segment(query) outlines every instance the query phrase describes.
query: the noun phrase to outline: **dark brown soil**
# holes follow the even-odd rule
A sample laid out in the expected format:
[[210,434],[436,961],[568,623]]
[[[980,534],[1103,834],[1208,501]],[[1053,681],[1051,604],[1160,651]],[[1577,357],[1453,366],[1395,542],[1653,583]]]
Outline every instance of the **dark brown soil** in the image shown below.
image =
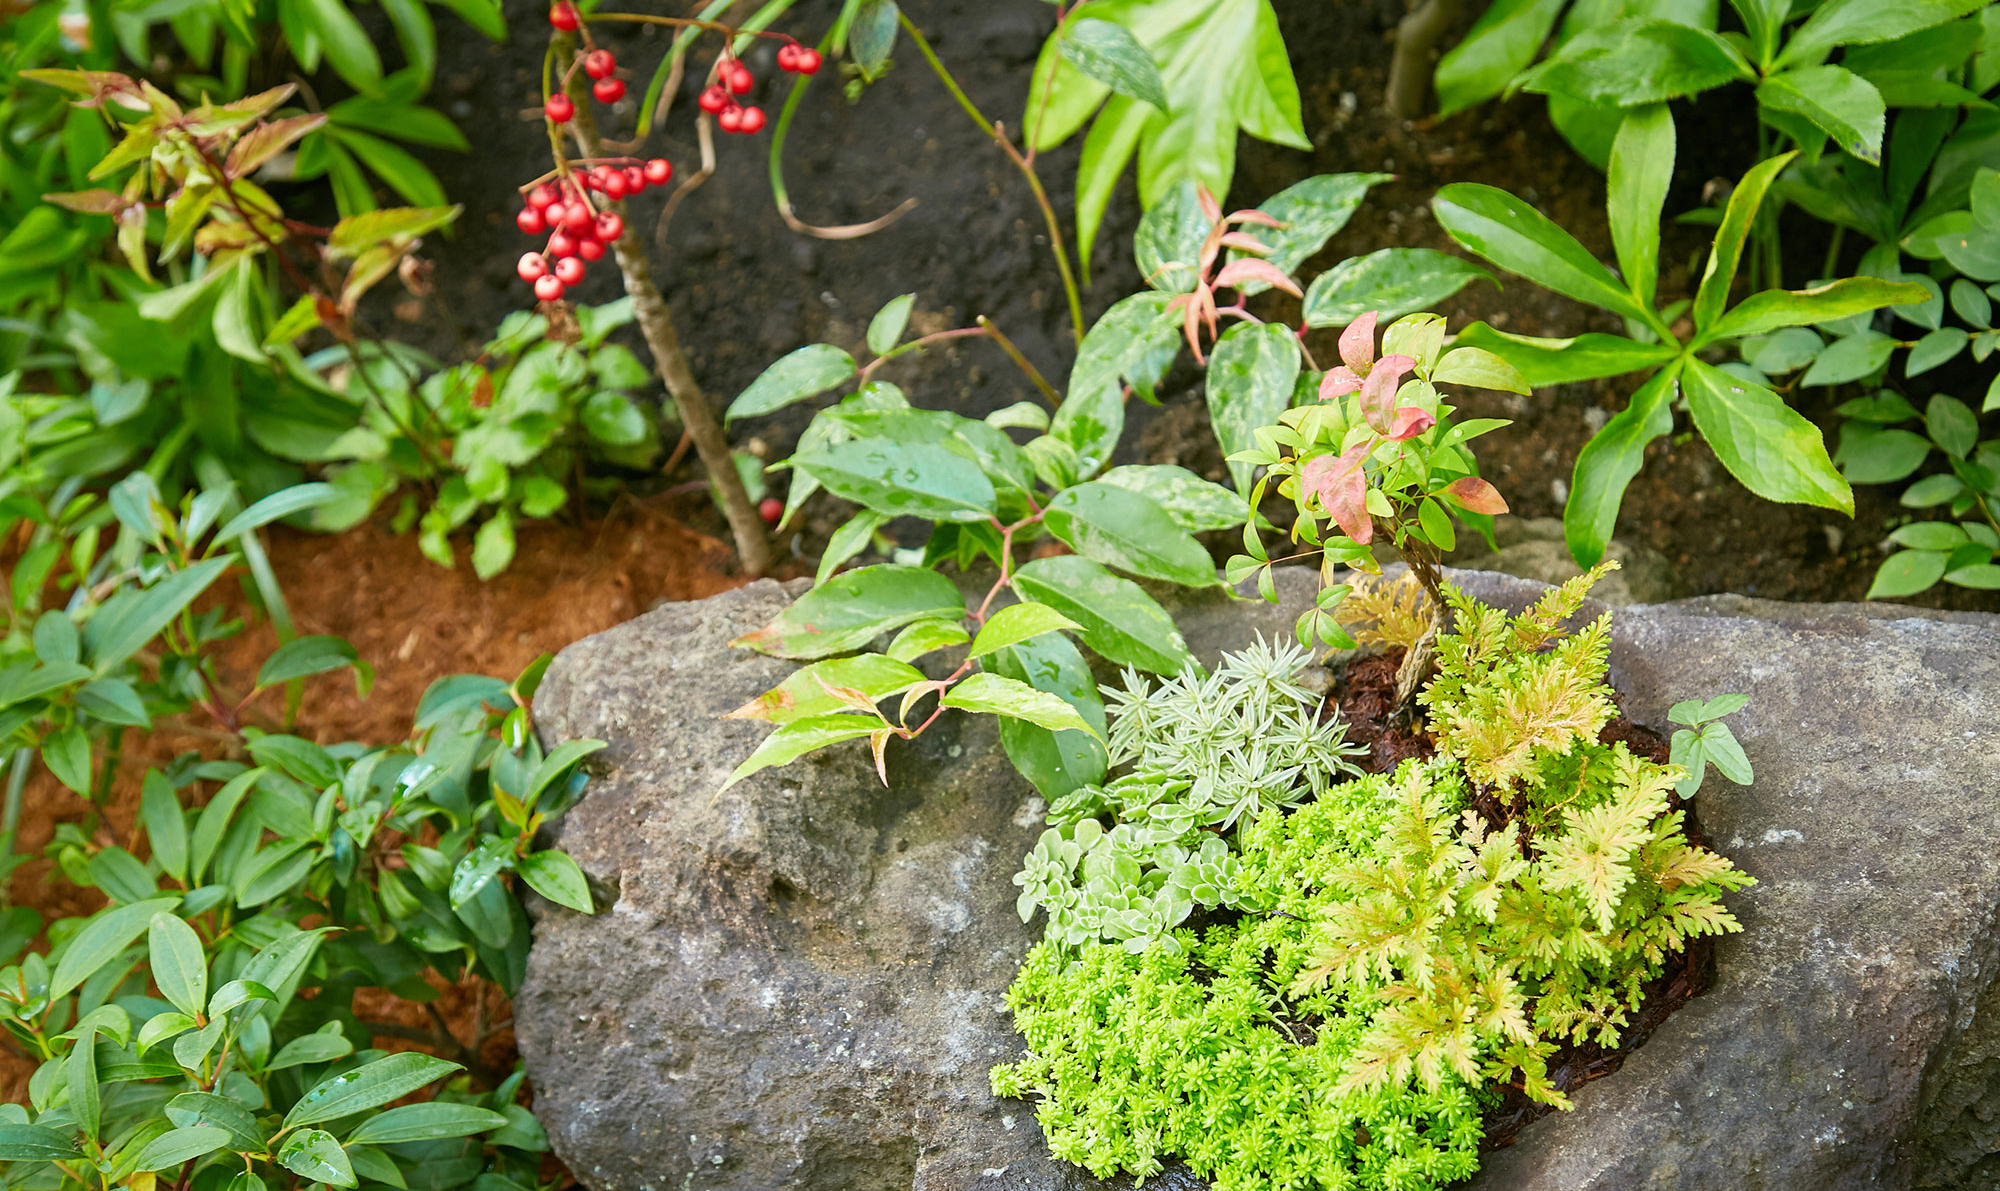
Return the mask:
[[[1394,714],[1395,674],[1405,651],[1395,648],[1355,659],[1342,669],[1327,705],[1348,723],[1346,739],[1370,747],[1360,765],[1370,772],[1387,772],[1403,761],[1434,755],[1434,741],[1420,726]],[[1548,1062],[1549,1079],[1558,1091],[1570,1093],[1589,1081],[1614,1073],[1666,1017],[1712,985],[1714,974],[1712,941],[1703,937],[1668,958],[1661,973],[1646,985],[1643,998],[1615,1049],[1589,1043],[1564,1045]],[[1483,1151],[1512,1145],[1521,1127],[1555,1109],[1530,1098],[1515,1084],[1496,1087],[1497,1100],[1487,1112]],[[1623,743],[1635,753],[1665,764],[1670,753],[1666,738],[1620,714],[1600,731],[1602,743]],[[1692,803],[1670,793],[1669,807],[1682,813],[1686,836],[1696,845],[1707,846]],[[1472,803],[1495,830],[1505,825],[1508,809],[1488,793]]]

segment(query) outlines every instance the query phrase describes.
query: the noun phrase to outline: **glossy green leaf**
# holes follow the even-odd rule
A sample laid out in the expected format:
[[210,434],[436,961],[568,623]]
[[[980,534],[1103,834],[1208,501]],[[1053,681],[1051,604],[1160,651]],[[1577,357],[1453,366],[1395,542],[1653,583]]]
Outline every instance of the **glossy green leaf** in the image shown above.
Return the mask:
[[285,1044],[267,1065],[267,1070],[281,1070],[313,1064],[331,1062],[353,1053],[354,1045],[345,1037],[337,1031],[302,1035]]
[[278,1165],[311,1182],[349,1188],[358,1187],[358,1182],[348,1156],[334,1137],[328,1132],[318,1129],[305,1129],[287,1136],[277,1155]]
[[407,1105],[386,1110],[363,1121],[347,1138],[347,1145],[370,1144],[376,1145],[395,1144],[458,1137],[491,1131],[505,1126],[508,1118],[501,1114],[475,1105],[440,1102]]
[[1383,323],[1409,313],[1431,308],[1475,280],[1494,281],[1490,273],[1467,260],[1430,248],[1386,248],[1348,259],[1319,274],[1307,288],[1303,304],[1303,322],[1310,327],[1345,326],[1372,310]]
[[529,854],[516,861],[516,871],[535,891],[548,899],[580,913],[590,914],[595,912],[586,877],[573,858],[559,850],[547,849]]
[[1433,80],[1443,118],[1499,94],[1510,80],[1531,65],[1552,31],[1567,0],[1493,0],[1465,36],[1439,60]]
[[1003,748],[1016,768],[1047,799],[1053,800],[1081,786],[1103,780],[1109,760],[1103,738],[1107,727],[1104,707],[1088,665],[1074,643],[1057,632],[1028,639],[989,655],[983,663],[990,672],[1021,682],[1065,700],[1093,731],[1051,730],[1021,719],[1002,717],[998,727]]
[[[1211,425],[1225,458],[1255,446],[1254,431],[1271,424],[1289,407],[1301,365],[1297,340],[1289,329],[1280,324],[1236,323],[1221,335],[1211,359],[1206,380],[1206,397]],[[1228,464],[1239,491],[1246,488],[1254,468],[1247,462],[1233,461]]]
[[1129,382],[1136,391],[1149,397],[1179,352],[1180,342],[1177,319],[1166,311],[1168,296],[1155,291],[1128,296],[1113,305],[1088,331],[1078,351],[1064,398],[1051,421],[1049,433],[1076,451],[1081,469],[1088,475],[1108,460],[1122,434],[1125,417],[1124,385]]
[[1032,560],[1021,567],[1014,577],[1014,587],[1026,599],[1046,604],[1082,626],[1083,643],[1115,664],[1133,666],[1155,673],[1174,674],[1196,664],[1170,615],[1135,583],[1118,577],[1091,559],[1072,555]]
[[1762,334],[1785,327],[1814,325],[1849,317],[1885,306],[1923,301],[1926,296],[1919,285],[1873,277],[1850,277],[1804,290],[1767,290],[1750,296],[1723,314],[1697,343]]
[[1754,493],[1774,501],[1809,504],[1853,514],[1853,490],[1830,462],[1818,428],[1794,411],[1772,391],[1695,359],[1688,362],[1684,376],[1688,405],[1696,426],[1729,472]]
[[459,1069],[461,1065],[420,1053],[404,1052],[374,1060],[344,1074],[324,1080],[305,1093],[284,1117],[284,1127],[289,1128],[335,1120],[399,1099]]
[[1969,333],[1959,327],[1945,327],[1928,333],[1912,345],[1905,366],[1905,377],[1914,377],[1937,367],[1951,360],[1965,349],[1970,339]]
[[646,416],[632,399],[621,392],[601,389],[586,400],[579,413],[579,420],[586,432],[597,441],[611,446],[630,447],[646,442],[651,428]]
[[1772,181],[1797,154],[1788,152],[1758,163],[1747,172],[1731,193],[1701,278],[1691,312],[1696,329],[1707,330],[1715,325],[1727,304],[1744,242],[1749,234],[1753,220]]
[[1635,392],[1626,408],[1611,418],[1583,447],[1574,468],[1570,494],[1563,513],[1565,539],[1573,557],[1581,566],[1594,566],[1602,557],[1615,532],[1617,516],[1625,490],[1643,465],[1645,445],[1673,430],[1672,402],[1677,395],[1681,366],[1677,361],[1660,370]]
[[187,923],[171,912],[159,912],[151,918],[149,932],[149,958],[154,981],[169,1002],[189,1016],[201,1016],[206,1008],[208,988],[207,964],[201,939]]
[[1628,107],[1688,96],[1734,81],[1754,78],[1754,71],[1731,44],[1715,32],[1672,20],[1636,18],[1590,25],[1523,77],[1522,87],[1533,92],[1559,94],[1589,103]]
[[64,1133],[52,1128],[22,1123],[0,1122],[0,1161],[21,1162],[63,1161],[79,1157],[78,1152]]
[[875,534],[890,518],[871,509],[864,508],[835,530],[823,551],[815,579],[816,584],[825,583],[845,563],[868,548]]
[[995,613],[980,630],[968,653],[968,658],[981,658],[1042,635],[1060,630],[1081,631],[1081,626],[1050,607],[1039,603],[1021,603],[1008,606]]
[[1875,165],[1881,161],[1881,144],[1886,128],[1886,106],[1882,94],[1867,80],[1837,65],[1802,66],[1767,77],[1756,88],[1756,98],[1765,109],[1805,117],[1853,156]]
[[848,30],[848,52],[865,79],[871,81],[880,76],[887,64],[898,33],[899,7],[893,0],[861,0]]
[[931,619],[917,621],[899,632],[884,651],[886,656],[899,662],[910,662],[937,650],[967,643],[970,638],[965,628],[955,620]]
[[965,614],[965,599],[950,579],[925,568],[887,564],[848,571],[809,591],[764,628],[735,639],[731,644],[778,656],[799,659],[815,659],[860,648],[879,635],[920,619],[956,620]]
[[1886,483],[1906,479],[1921,466],[1932,450],[1931,442],[1922,436],[1905,430],[1876,428],[1851,423],[1842,429],[1840,448],[1834,460],[1851,483]]
[[134,1159],[134,1170],[149,1171],[179,1166],[221,1148],[230,1142],[231,1135],[224,1129],[208,1125],[191,1125],[168,1130],[145,1144]]
[[1129,30],[1110,21],[1083,17],[1067,21],[1059,32],[1058,49],[1063,58],[1085,75],[1121,94],[1148,104],[1162,112],[1169,110],[1169,102],[1159,69],[1146,49]]
[[733,770],[721,788],[726,790],[745,778],[766,768],[783,765],[819,748],[868,735],[883,728],[881,721],[874,717],[849,714],[836,714],[807,717],[782,725],[765,738],[754,752]]
[[724,416],[725,422],[769,413],[814,396],[844,382],[856,374],[855,363],[847,352],[830,344],[812,344],[794,351],[771,365],[731,403]]
[[259,670],[257,681],[259,687],[273,686],[296,679],[353,666],[359,662],[358,650],[344,639],[327,634],[296,638],[280,646]]
[[[1271,250],[1257,256],[1288,275],[1294,273],[1346,225],[1371,188],[1392,179],[1392,175],[1381,173],[1320,174],[1295,183],[1260,204],[1258,209],[1284,225],[1276,228],[1255,224],[1244,229]],[[1242,289],[1246,293],[1257,293],[1269,287],[1264,282],[1252,282]]]
[[49,997],[58,998],[77,988],[113,960],[146,929],[156,914],[173,910],[178,905],[179,897],[165,897],[111,908],[95,915],[71,938],[61,951],[49,980]]
[[143,647],[226,570],[232,559],[221,557],[203,561],[176,572],[147,589],[126,589],[105,602],[88,622],[84,634],[85,653],[97,673],[103,675]]
[[253,1113],[238,1101],[209,1092],[194,1091],[177,1095],[165,1104],[164,1113],[176,1128],[209,1127],[223,1130],[231,1147],[253,1153],[262,1152],[266,1136],[258,1129]]
[[1836,46],[1885,42],[1960,17],[1984,7],[1983,0],[1827,0],[1787,40],[1775,63],[1779,67],[1815,61]]
[[1613,144],[1609,163],[1607,210],[1616,257],[1627,283],[1640,305],[1652,305],[1658,275],[1659,227],[1677,151],[1674,120],[1666,104],[1651,104],[1628,111]]
[[1512,365],[1533,388],[1620,375],[1665,364],[1679,354],[1676,346],[1638,341],[1614,335],[1591,333],[1569,338],[1539,338],[1501,332],[1480,321],[1467,326],[1454,340],[1460,346],[1475,346],[1494,353]]
[[328,483],[306,483],[291,486],[258,500],[229,520],[215,536],[215,542],[228,542],[250,531],[286,517],[298,514],[331,502],[340,496],[338,489]]
[[1649,321],[1650,311],[1638,304],[1620,283],[1568,233],[1524,201],[1496,188],[1475,183],[1456,183],[1442,187],[1432,202],[1437,219],[1453,239],[1496,265],[1573,298],[1643,322]]
[[340,0],[291,0],[303,21],[314,33],[327,61],[346,82],[362,92],[372,92],[382,82],[382,64],[373,43],[354,16]]
[[969,675],[946,691],[940,700],[941,706],[1020,719],[1052,731],[1070,730],[1096,732],[1068,701],[1027,684],[992,672],[981,671]]
[[1842,384],[1873,375],[1886,365],[1897,344],[1890,336],[1870,330],[1836,339],[1825,348],[1800,380],[1800,384],[1806,386]]
[[1931,397],[1926,407],[1926,429],[1938,446],[1956,458],[1964,459],[1971,454],[1979,438],[1979,419],[1966,404],[1946,395],[1939,394]]
[[1493,390],[1529,394],[1532,390],[1522,373],[1499,354],[1478,347],[1457,346],[1439,358],[1430,376],[1431,384],[1447,383]]
[[[829,659],[813,663],[788,676],[783,683],[729,713],[728,718],[757,719],[780,725],[804,718],[850,710],[849,705],[828,691],[827,687],[851,689],[876,702],[900,694],[926,681],[924,674],[903,660],[877,654],[863,654],[852,657]],[[961,643],[966,635],[959,628],[956,641]]]
[[185,818],[178,798],[171,784],[156,770],[148,770],[142,785],[140,817],[153,856],[168,874],[185,883],[188,875],[188,835]]
[[902,337],[914,304],[915,294],[909,293],[890,299],[872,318],[866,333],[866,340],[870,350],[879,356],[893,349]]
[[1894,598],[1911,595],[1929,588],[1944,577],[1948,555],[1943,551],[1903,550],[1892,554],[1881,564],[1866,595],[1868,599]]
[[1215,566],[1206,549],[1176,525],[1171,517],[1148,497],[1118,486],[1092,482],[1062,490],[1046,507],[1044,523],[1055,536],[1085,556],[1143,578],[1153,578],[1191,586],[1216,584]]
[[1237,528],[1249,517],[1249,506],[1242,496],[1228,488],[1204,479],[1185,468],[1171,465],[1126,465],[1107,470],[1098,479],[1100,483],[1126,489],[1147,496],[1164,511],[1182,531],[1192,534]]
[[792,457],[793,469],[811,476],[829,492],[889,516],[915,516],[936,522],[981,522],[995,515],[997,498],[991,482],[976,466],[970,466],[964,457],[940,445],[869,438],[851,440]]

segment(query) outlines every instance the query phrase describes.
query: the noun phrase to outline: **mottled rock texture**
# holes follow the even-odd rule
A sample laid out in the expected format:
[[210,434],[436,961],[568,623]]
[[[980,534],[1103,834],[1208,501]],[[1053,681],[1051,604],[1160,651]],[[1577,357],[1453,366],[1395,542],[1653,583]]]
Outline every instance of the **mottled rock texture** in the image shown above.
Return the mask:
[[[560,1154],[594,1191],[1086,1188],[1102,1185],[1046,1156],[1029,1106],[989,1095],[986,1068],[1018,1049],[1001,997],[1032,934],[1014,915],[1011,876],[1040,828],[1038,803],[1002,757],[990,723],[956,716],[917,742],[890,748],[890,789],[875,781],[863,748],[839,748],[714,794],[766,728],[716,718],[784,677],[790,665],[727,648],[730,637],[767,622],[797,589],[764,582],[696,604],[675,604],[568,648],[551,669],[536,708],[548,736],[606,738],[603,772],[559,829],[607,907],[595,918],[544,907],[516,1022],[544,1121]],[[1712,776],[1699,801],[1707,833],[1761,883],[1730,900],[1746,929],[1718,946],[1716,986],[1668,1020],[1618,1073],[1580,1090],[1577,1111],[1536,1121],[1475,1180],[1478,1189],[1994,1188],[2000,1180],[2000,892],[2000,618],[1847,605],[1796,606],[1714,597],[1618,611],[1612,676],[1635,720],[1664,729],[1666,708],[1680,698],[1743,690],[1753,701],[1733,722],[1759,777],[1747,791]],[[1292,574],[1284,609],[1201,597],[1176,609],[1191,644],[1205,656],[1287,628],[1312,579]],[[1503,575],[1456,573],[1482,599],[1518,606],[1541,588]],[[1183,1170],[1148,1186],[1199,1187]]]

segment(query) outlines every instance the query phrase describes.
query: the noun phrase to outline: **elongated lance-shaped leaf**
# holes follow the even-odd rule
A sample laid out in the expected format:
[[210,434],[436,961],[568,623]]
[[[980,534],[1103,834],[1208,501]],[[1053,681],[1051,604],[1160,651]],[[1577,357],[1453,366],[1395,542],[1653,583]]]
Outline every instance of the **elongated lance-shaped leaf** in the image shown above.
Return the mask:
[[1672,175],[1676,152],[1675,126],[1669,108],[1662,102],[1633,109],[1625,116],[1613,145],[1608,172],[1608,217],[1618,263],[1636,300],[1650,309],[1657,281],[1660,220]]
[[1657,373],[1633,395],[1626,409],[1614,416],[1584,446],[1575,465],[1570,494],[1563,514],[1565,538],[1573,558],[1582,566],[1594,566],[1601,558],[1613,534],[1624,491],[1642,466],[1646,444],[1673,430],[1672,401],[1677,392],[1681,365],[1677,360]]
[[1697,331],[1704,331],[1716,322],[1725,308],[1744,244],[1757,211],[1772,181],[1798,153],[1791,151],[1766,160],[1751,168],[1731,194],[1706,265],[1692,309],[1692,317]]
[[1437,219],[1453,239],[1498,266],[1565,295],[1652,326],[1658,318],[1630,294],[1576,239],[1523,200],[1488,185],[1456,182],[1441,189],[1432,202]]

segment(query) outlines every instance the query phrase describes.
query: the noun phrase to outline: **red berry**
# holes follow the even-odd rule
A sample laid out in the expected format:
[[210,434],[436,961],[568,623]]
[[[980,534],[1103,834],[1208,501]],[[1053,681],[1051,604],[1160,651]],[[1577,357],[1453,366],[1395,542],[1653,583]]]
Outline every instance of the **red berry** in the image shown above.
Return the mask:
[[749,92],[754,85],[754,75],[738,61],[722,68],[722,77],[730,92],[740,95]]
[[545,258],[539,253],[529,252],[522,256],[517,265],[517,272],[523,281],[533,283],[548,275],[549,267]]
[[547,227],[551,229],[559,228],[566,209],[566,203],[556,202],[549,205],[542,213]]
[[558,193],[554,187],[544,183],[531,190],[526,197],[526,202],[529,207],[538,211],[545,211],[553,204],[559,202]]
[[607,50],[597,49],[586,54],[583,60],[583,69],[591,79],[603,79],[612,75],[617,70],[617,63],[613,54]]
[[617,213],[607,211],[599,214],[595,224],[596,238],[606,243],[614,242],[621,237],[624,229],[623,220]]
[[556,262],[553,269],[553,274],[565,287],[579,284],[585,275],[586,269],[583,261],[575,257],[564,257]]
[[740,131],[744,109],[732,103],[721,111],[717,118],[717,123],[723,131],[732,133]]
[[794,70],[801,75],[811,75],[817,73],[822,64],[822,56],[815,48],[799,46],[794,57]]
[[623,98],[626,88],[623,81],[615,77],[599,79],[592,87],[593,96],[602,104],[613,104]]
[[563,296],[566,287],[562,281],[554,274],[543,276],[534,282],[534,292],[540,300],[550,302],[558,300]]
[[576,256],[584,261],[594,262],[604,257],[605,247],[601,241],[594,239],[582,239],[577,242],[577,249]]
[[563,211],[562,227],[575,233],[591,226],[594,220],[593,211],[583,203],[579,202],[568,205]]
[[664,185],[673,177],[673,167],[667,159],[655,158],[646,162],[643,167],[644,180],[651,185]]
[[743,109],[739,118],[739,131],[744,134],[753,134],[762,130],[766,123],[766,116],[762,109],[756,106],[748,106]]
[[619,171],[611,171],[602,181],[600,187],[608,198],[614,200],[622,199],[630,192],[625,175]]
[[701,110],[710,114],[718,114],[727,108],[731,102],[728,90],[719,83],[708,86],[702,91],[696,103]]
[[531,207],[524,207],[516,216],[517,228],[525,235],[538,235],[547,229],[543,213]]
[[628,195],[637,195],[646,189],[650,179],[647,172],[641,166],[626,166],[622,172],[625,179]]
[[784,503],[774,497],[766,497],[759,503],[759,513],[761,517],[767,524],[776,525],[784,513]]
[[794,43],[787,43],[779,48],[776,55],[776,64],[781,71],[791,72],[795,70],[795,56],[799,47]]
[[569,0],[559,0],[549,10],[548,19],[552,27],[564,31],[574,31],[579,27],[580,21],[578,11]]
[[568,123],[572,118],[575,111],[573,101],[565,94],[557,94],[549,97],[544,106],[545,115],[549,121],[558,124]]
[[577,238],[564,231],[558,231],[550,236],[547,245],[547,252],[559,258],[574,256],[577,252]]

